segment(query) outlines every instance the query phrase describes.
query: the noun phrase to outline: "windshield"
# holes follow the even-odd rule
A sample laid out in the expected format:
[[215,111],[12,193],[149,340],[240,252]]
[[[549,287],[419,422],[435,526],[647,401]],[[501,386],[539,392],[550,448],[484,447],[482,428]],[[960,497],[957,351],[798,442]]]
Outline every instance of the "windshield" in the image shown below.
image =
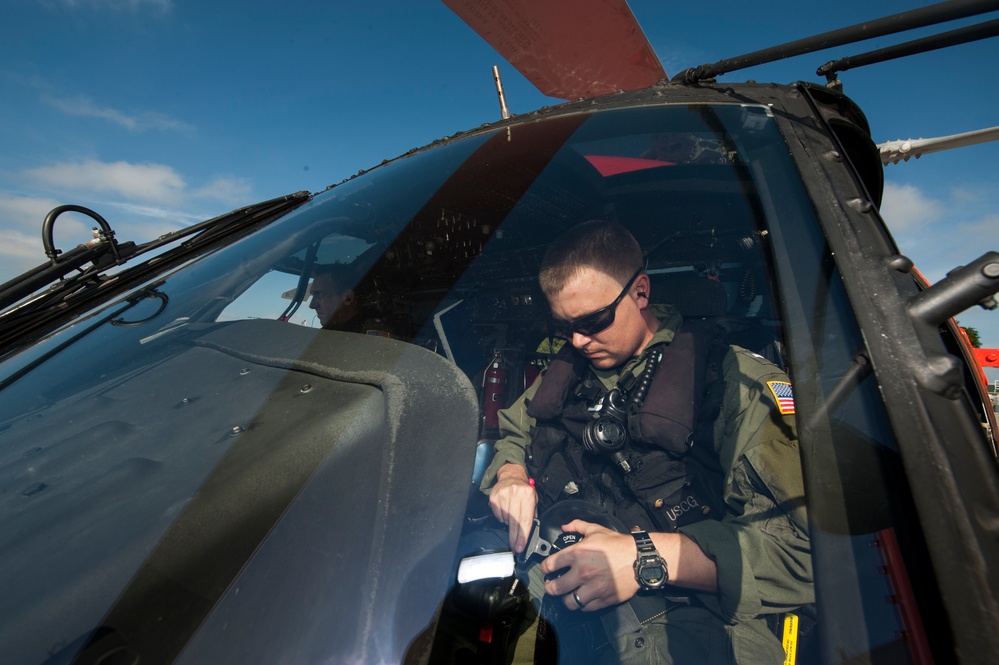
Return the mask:
[[[72,662],[120,648],[144,662],[398,662],[431,643],[460,555],[459,538],[486,515],[478,485],[498,431],[497,408],[511,405],[549,363],[556,344],[537,276],[546,247],[564,232],[589,219],[613,219],[625,226],[640,244],[653,305],[688,321],[710,322],[733,344],[785,371],[826,412],[810,424],[801,446],[816,457],[805,483],[820,496],[840,445],[849,445],[851,459],[876,459],[871,492],[832,498],[812,516],[817,559],[838,577],[816,572],[816,584],[829,583],[828,611],[856,618],[809,653],[830,663],[895,642],[906,624],[877,598],[889,594],[883,556],[869,545],[910,504],[887,496],[886,479],[908,492],[897,476],[897,450],[872,378],[839,401],[831,397],[863,343],[809,203],[769,106],[707,104],[645,107],[574,114],[482,132],[400,158],[326,191],[270,226],[151,280],[125,299],[82,317],[6,360],[0,372],[0,483],[4,488],[0,645],[13,662]],[[857,522],[872,495],[884,512]],[[921,552],[918,531],[900,537]],[[854,572],[843,585],[839,576],[846,560]],[[814,623],[814,601],[800,613]],[[846,634],[860,625],[867,635]]]

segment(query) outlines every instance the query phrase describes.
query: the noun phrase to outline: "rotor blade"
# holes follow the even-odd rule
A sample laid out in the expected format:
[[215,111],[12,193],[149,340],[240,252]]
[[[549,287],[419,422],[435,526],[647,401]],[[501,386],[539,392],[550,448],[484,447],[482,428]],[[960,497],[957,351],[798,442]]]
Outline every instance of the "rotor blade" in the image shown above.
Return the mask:
[[889,141],[878,145],[883,165],[907,161],[913,157],[918,158],[925,154],[992,141],[999,140],[999,126],[958,134],[926,139],[916,139]]
[[568,100],[591,97],[612,92],[645,88],[667,77],[663,67],[625,0],[441,0],[492,46],[545,95]]

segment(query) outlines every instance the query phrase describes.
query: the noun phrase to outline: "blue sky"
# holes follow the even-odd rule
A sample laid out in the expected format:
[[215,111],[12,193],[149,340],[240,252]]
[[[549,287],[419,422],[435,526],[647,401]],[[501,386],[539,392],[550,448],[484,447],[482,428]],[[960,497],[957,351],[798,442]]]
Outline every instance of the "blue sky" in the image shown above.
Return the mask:
[[[75,203],[96,209],[117,229],[119,239],[140,242],[241,205],[300,190],[317,191],[404,151],[499,117],[490,67],[500,65],[510,108],[515,114],[556,102],[541,95],[438,0],[371,0],[364,2],[246,0],[238,3],[185,0],[8,0],[0,34],[0,282],[44,261],[39,232],[44,214],[57,204]],[[886,167],[887,188],[883,213],[901,247],[933,282],[988,249],[999,250],[999,141]],[[866,110],[876,141],[944,135],[999,125],[999,38],[842,73],[844,90]],[[910,0],[841,0],[833,4],[778,0],[761,3],[721,0],[709,4],[632,0],[630,4],[669,73],[930,3]],[[899,42],[895,35],[722,76],[721,81],[816,79],[815,68],[826,61]],[[986,346],[999,347],[999,314],[977,309],[958,318],[978,330]],[[66,250],[87,239],[89,224],[67,218],[59,224],[55,245]],[[971,21],[997,18],[999,11]]]

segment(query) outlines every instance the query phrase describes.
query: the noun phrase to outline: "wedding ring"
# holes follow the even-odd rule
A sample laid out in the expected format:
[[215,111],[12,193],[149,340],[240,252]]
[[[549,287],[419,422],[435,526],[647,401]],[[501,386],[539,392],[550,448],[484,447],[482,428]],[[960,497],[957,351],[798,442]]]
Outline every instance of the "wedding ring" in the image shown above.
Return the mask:
[[572,591],[572,597],[577,604],[579,609],[583,609],[585,603],[581,601],[577,593],[578,589]]

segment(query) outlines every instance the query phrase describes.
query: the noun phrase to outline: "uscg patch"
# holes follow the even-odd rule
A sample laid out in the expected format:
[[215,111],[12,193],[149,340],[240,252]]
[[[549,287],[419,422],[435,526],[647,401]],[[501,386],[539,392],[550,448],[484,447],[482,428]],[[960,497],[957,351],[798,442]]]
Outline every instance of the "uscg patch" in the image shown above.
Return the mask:
[[793,415],[795,412],[792,387],[789,382],[775,381],[768,381],[766,384],[773,395],[780,411],[781,415]]

